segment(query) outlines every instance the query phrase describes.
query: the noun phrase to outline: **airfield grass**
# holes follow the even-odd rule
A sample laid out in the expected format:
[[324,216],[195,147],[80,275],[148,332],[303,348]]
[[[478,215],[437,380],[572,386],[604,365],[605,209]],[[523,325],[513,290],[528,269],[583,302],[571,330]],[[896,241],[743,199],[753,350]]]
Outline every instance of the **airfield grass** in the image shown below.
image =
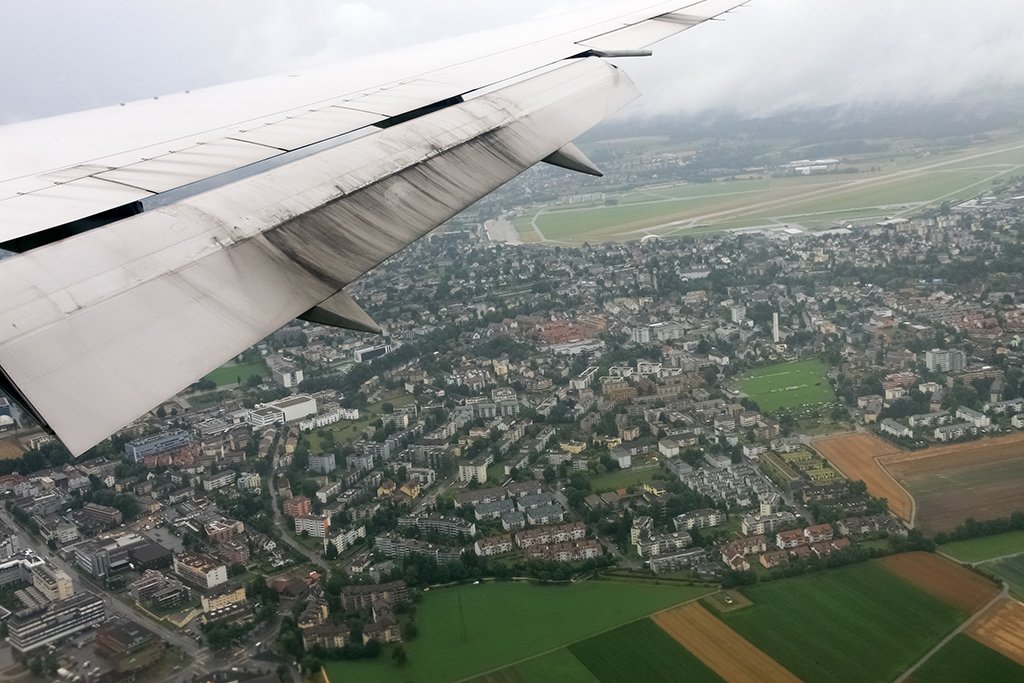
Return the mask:
[[913,683],[1007,683],[1024,680],[1024,667],[1000,653],[963,634],[959,634],[922,665],[912,676]]
[[724,683],[723,679],[688,651],[666,632],[649,619],[642,619],[569,646],[569,650],[603,683],[631,683],[638,681],[652,683],[686,681],[690,683]]
[[648,469],[636,470],[631,468],[623,469],[592,477],[590,481],[594,493],[603,493],[641,484],[651,481],[657,476],[661,474],[661,468],[653,467]]
[[1014,531],[1012,532],[948,543],[939,547],[940,550],[962,562],[973,563],[982,562],[1005,556],[1024,553],[1024,531]]
[[886,570],[878,562],[869,562],[801,577],[770,582],[741,590],[754,604],[750,607],[719,615],[725,623],[806,683],[865,683],[895,679],[966,618],[964,614]]
[[[1006,137],[987,144],[953,151],[939,151],[925,158],[896,154],[883,160],[866,158],[862,165],[878,167],[882,170],[797,177],[727,180],[633,191],[619,198],[617,205],[541,207],[536,215],[538,225],[548,241],[591,242],[637,239],[658,225],[702,217],[699,226],[679,228],[668,226],[651,231],[662,234],[695,234],[786,222],[812,227],[870,216],[911,211],[924,204],[966,199],[989,187],[993,179],[1014,174],[1024,163],[1024,149],[1011,148],[1022,141],[1017,137]],[[639,147],[660,146],[651,140]]]
[[236,364],[221,366],[204,377],[213,382],[218,386],[223,386],[237,383],[240,377],[242,383],[246,382],[252,375],[258,375],[262,377],[267,377],[269,373],[264,363],[253,363],[249,364]]
[[543,655],[523,661],[518,664],[491,672],[472,679],[468,683],[601,683],[566,647]]
[[516,664],[528,658],[544,654],[671,606],[701,597],[712,591],[705,588],[601,582],[541,586],[524,583],[490,582],[482,584],[432,590],[426,593],[417,611],[418,639],[402,644],[408,655],[407,665],[399,669],[386,656],[377,662],[328,662],[325,667],[331,683],[357,679],[363,683],[393,683],[411,681],[428,683],[460,680]]
[[983,564],[982,568],[988,570],[1007,582],[1010,586],[1011,592],[1019,599],[1024,600],[1024,555],[1017,556]]
[[835,401],[835,394],[827,378],[828,366],[820,360],[808,360],[759,368],[744,376],[739,383],[740,389],[759,405],[761,409],[769,411],[809,404]]

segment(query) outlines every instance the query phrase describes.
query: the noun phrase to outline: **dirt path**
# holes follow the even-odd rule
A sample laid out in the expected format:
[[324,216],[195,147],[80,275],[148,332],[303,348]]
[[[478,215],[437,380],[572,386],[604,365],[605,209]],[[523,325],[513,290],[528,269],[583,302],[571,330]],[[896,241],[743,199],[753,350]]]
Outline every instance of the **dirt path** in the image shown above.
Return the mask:
[[967,634],[979,642],[997,651],[1024,666],[1024,604],[1007,597],[994,609],[988,611],[983,618],[971,624]]

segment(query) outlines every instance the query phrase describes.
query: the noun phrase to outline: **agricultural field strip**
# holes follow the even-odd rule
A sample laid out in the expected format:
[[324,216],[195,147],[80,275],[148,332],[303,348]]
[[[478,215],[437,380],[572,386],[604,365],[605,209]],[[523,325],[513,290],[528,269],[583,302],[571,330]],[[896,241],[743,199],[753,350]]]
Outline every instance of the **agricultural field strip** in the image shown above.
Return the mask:
[[697,602],[685,606],[661,612],[650,618],[689,651],[729,683],[801,683],[799,679],[781,665],[730,628]]
[[1009,596],[1005,587],[979,610],[970,616],[967,620],[962,623],[951,633],[944,638],[923,657],[901,675],[894,683],[904,683],[913,673],[959,634],[963,632],[982,617],[985,613],[1001,600]]
[[1012,558],[1024,553],[1024,531],[1013,531],[1005,533],[953,542],[945,544],[939,547],[938,552],[957,562],[966,564],[975,565]]
[[718,591],[714,591],[694,598],[671,607],[629,621],[603,630],[585,637],[518,660],[453,682],[454,683],[468,683],[476,679],[520,664],[555,652],[575,644],[642,620],[651,618],[657,614],[674,609],[687,604],[693,603]]
[[960,634],[914,673],[912,679],[914,683],[987,683],[1024,680],[1024,668],[1012,659],[964,634]]
[[968,614],[974,614],[999,593],[999,587],[984,577],[934,554],[919,552],[914,552],[889,556],[879,560],[880,564],[890,572],[912,583],[931,595],[956,607]]
[[992,610],[986,613],[985,617],[976,621],[967,631],[967,635],[1024,666],[1024,604],[1012,599],[1007,599]]

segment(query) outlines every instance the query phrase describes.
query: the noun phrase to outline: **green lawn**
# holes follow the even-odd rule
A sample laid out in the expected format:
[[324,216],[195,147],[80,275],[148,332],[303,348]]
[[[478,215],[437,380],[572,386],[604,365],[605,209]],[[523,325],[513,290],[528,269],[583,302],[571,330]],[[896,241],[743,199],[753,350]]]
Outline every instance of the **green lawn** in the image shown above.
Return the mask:
[[914,683],[1007,683],[1024,681],[1024,667],[1007,657],[963,634],[959,634],[948,643],[916,671],[913,676]]
[[739,380],[739,388],[760,406],[762,410],[770,411],[835,400],[835,394],[827,379],[828,365],[818,359],[770,366],[757,369],[747,374]]
[[633,683],[637,681],[649,683],[685,681],[689,683],[724,683],[723,679],[699,660],[668,634],[649,619],[643,619],[571,645],[568,649],[603,683]]
[[992,572],[1010,584],[1011,591],[1019,598],[1024,599],[1024,555],[994,562],[982,564],[982,568]]
[[741,590],[755,604],[751,607],[720,615],[724,622],[806,683],[871,683],[894,680],[965,619],[966,615],[889,572],[877,563],[871,562],[796,578],[772,582]]
[[709,589],[688,587],[639,585],[607,582],[587,582],[566,586],[540,586],[523,583],[490,583],[429,591],[417,611],[419,638],[404,645],[408,656],[408,664],[399,670],[391,661],[365,662],[328,662],[326,668],[331,683],[353,680],[363,683],[434,682],[456,681],[511,665],[531,657],[542,654],[669,607],[708,594]]
[[208,374],[205,378],[213,382],[218,386],[232,385],[238,383],[240,377],[243,384],[253,375],[258,375],[266,378],[269,374],[265,363],[254,363],[252,364],[231,364],[220,367]]
[[566,647],[555,651],[473,679],[471,683],[601,683]]
[[651,481],[663,472],[659,467],[642,470],[626,469],[595,476],[590,479],[593,491],[597,493],[612,491]]
[[1024,531],[1015,531],[986,537],[953,542],[940,546],[941,551],[963,562],[975,563],[1009,555],[1024,553]]

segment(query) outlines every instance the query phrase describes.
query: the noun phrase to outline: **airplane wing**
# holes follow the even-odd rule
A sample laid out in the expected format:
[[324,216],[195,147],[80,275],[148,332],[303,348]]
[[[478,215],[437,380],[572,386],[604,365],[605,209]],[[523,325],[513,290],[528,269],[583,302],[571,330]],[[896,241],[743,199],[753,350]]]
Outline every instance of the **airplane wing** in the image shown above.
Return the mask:
[[627,76],[606,58],[649,54],[649,45],[745,4],[738,0],[673,1],[644,4],[621,2],[361,60],[91,111],[0,127],[0,245],[20,254],[0,262],[0,386],[79,454],[296,317],[372,332],[379,328],[342,290],[353,280],[541,160],[591,174],[599,171],[570,143],[639,95]]

